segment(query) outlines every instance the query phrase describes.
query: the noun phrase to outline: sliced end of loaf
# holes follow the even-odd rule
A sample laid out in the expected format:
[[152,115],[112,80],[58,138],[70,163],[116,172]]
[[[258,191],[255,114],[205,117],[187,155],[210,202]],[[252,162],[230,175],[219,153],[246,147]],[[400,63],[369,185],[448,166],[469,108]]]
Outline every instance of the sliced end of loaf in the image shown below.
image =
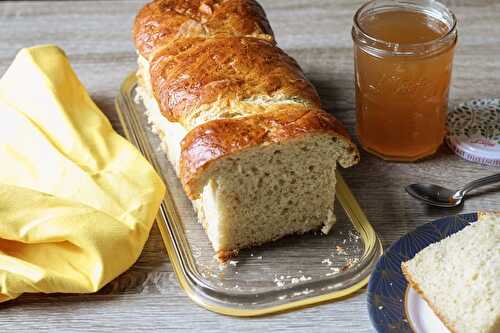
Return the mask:
[[[219,119],[207,122],[191,130],[182,141],[180,165],[180,176],[187,194],[191,199],[196,199],[210,179],[219,171],[225,160],[231,160],[233,156],[244,154],[246,150],[265,150],[267,146],[283,144],[291,147],[304,141],[310,144],[320,142],[323,149],[316,152],[319,158],[333,160],[335,165],[337,161],[344,167],[348,167],[358,162],[359,154],[356,147],[350,140],[346,131],[334,117],[319,109],[309,108],[299,105],[282,105],[275,111],[259,115],[226,119]],[[297,152],[299,159],[307,150],[305,146],[303,152]]]
[[207,232],[216,250],[223,253],[272,241],[291,234],[302,234],[311,230],[323,228],[326,234],[335,222],[334,213],[335,179],[336,153],[328,136],[303,138],[285,143],[276,143],[248,150],[236,155],[224,159],[218,162],[217,170],[212,171],[209,181],[196,201],[204,210],[202,216],[205,220]]

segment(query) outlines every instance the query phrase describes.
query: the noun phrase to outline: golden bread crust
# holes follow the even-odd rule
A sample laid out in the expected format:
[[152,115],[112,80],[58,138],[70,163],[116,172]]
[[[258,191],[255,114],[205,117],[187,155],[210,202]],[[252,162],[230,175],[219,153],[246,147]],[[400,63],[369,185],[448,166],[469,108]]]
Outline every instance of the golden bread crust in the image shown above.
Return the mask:
[[482,221],[483,220],[488,219],[495,216],[500,217],[500,211],[490,211],[488,212],[484,211],[480,211],[477,213],[478,217],[478,221]]
[[216,258],[217,258],[219,262],[224,263],[231,259],[232,258],[236,257],[239,253],[239,249],[236,249],[232,250],[221,250],[216,253]]
[[187,134],[181,144],[180,177],[188,197],[195,200],[199,195],[203,185],[199,182],[201,174],[205,171],[217,160],[224,158],[248,148],[267,144],[283,142],[309,135],[316,135],[325,134],[331,136],[333,141],[344,141],[348,152],[338,160],[345,168],[358,162],[360,156],[356,147],[350,140],[348,133],[336,118],[320,109],[312,108],[296,105],[280,106],[277,111],[240,118],[214,120],[196,127]]
[[[150,62],[150,69],[153,92],[160,106],[162,114],[172,121],[181,122],[186,128],[191,128],[200,123],[210,120],[245,115],[251,112],[252,107],[260,113],[263,106],[284,102],[297,103],[314,107],[320,107],[320,100],[314,88],[304,75],[296,61],[274,45],[264,40],[248,37],[217,37],[213,38],[184,38],[173,42],[170,46],[159,51]],[[211,111],[199,111],[204,108]],[[215,102],[215,107],[209,106]]]
[[178,37],[205,37],[217,35],[252,36],[273,41],[273,33],[262,7],[255,0],[156,0],[143,7],[136,17],[133,28],[133,36],[136,48],[141,55],[147,59],[160,46],[165,45]]

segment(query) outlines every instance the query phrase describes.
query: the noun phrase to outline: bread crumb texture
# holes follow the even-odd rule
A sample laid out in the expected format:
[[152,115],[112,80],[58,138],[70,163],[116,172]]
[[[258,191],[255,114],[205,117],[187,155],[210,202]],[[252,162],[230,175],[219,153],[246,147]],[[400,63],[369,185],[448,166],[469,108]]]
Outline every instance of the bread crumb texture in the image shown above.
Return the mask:
[[413,288],[422,296],[450,330],[457,333],[500,333],[500,213],[479,213],[479,221],[437,243],[432,244],[420,252],[412,259],[402,264],[403,273]]

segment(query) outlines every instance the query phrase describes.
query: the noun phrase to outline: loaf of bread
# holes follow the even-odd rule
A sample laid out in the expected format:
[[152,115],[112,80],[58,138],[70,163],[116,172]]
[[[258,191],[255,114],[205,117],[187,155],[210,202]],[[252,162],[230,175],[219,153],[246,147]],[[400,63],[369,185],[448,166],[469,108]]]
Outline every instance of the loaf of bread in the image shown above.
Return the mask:
[[479,213],[478,221],[455,234],[437,243],[432,244],[421,251],[412,259],[402,264],[402,271],[409,283],[425,300],[450,331],[457,333],[500,333],[500,213]]
[[264,243],[292,234],[298,234],[321,228],[326,234],[334,223],[335,170],[337,161],[345,168],[359,161],[359,154],[342,125],[332,116],[321,109],[320,100],[314,88],[306,78],[296,61],[276,46],[273,34],[262,8],[255,0],[158,0],[146,5],[136,17],[133,34],[138,54],[138,91],[146,107],[148,118],[154,131],[160,136],[167,155],[177,173],[220,260],[226,260],[240,249]]

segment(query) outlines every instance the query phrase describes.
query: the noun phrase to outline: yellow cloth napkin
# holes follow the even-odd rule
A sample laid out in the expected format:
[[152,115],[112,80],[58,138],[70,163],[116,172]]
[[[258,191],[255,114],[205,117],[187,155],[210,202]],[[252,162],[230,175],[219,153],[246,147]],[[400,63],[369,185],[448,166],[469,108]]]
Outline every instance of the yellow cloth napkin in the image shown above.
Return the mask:
[[165,189],[159,177],[148,163],[133,146],[113,130],[108,120],[93,102],[73,71],[63,51],[54,46],[46,45],[21,50],[0,81],[0,301],[12,299],[26,292],[60,292],[81,293],[94,292],[130,267],[138,258],[147,239]]

